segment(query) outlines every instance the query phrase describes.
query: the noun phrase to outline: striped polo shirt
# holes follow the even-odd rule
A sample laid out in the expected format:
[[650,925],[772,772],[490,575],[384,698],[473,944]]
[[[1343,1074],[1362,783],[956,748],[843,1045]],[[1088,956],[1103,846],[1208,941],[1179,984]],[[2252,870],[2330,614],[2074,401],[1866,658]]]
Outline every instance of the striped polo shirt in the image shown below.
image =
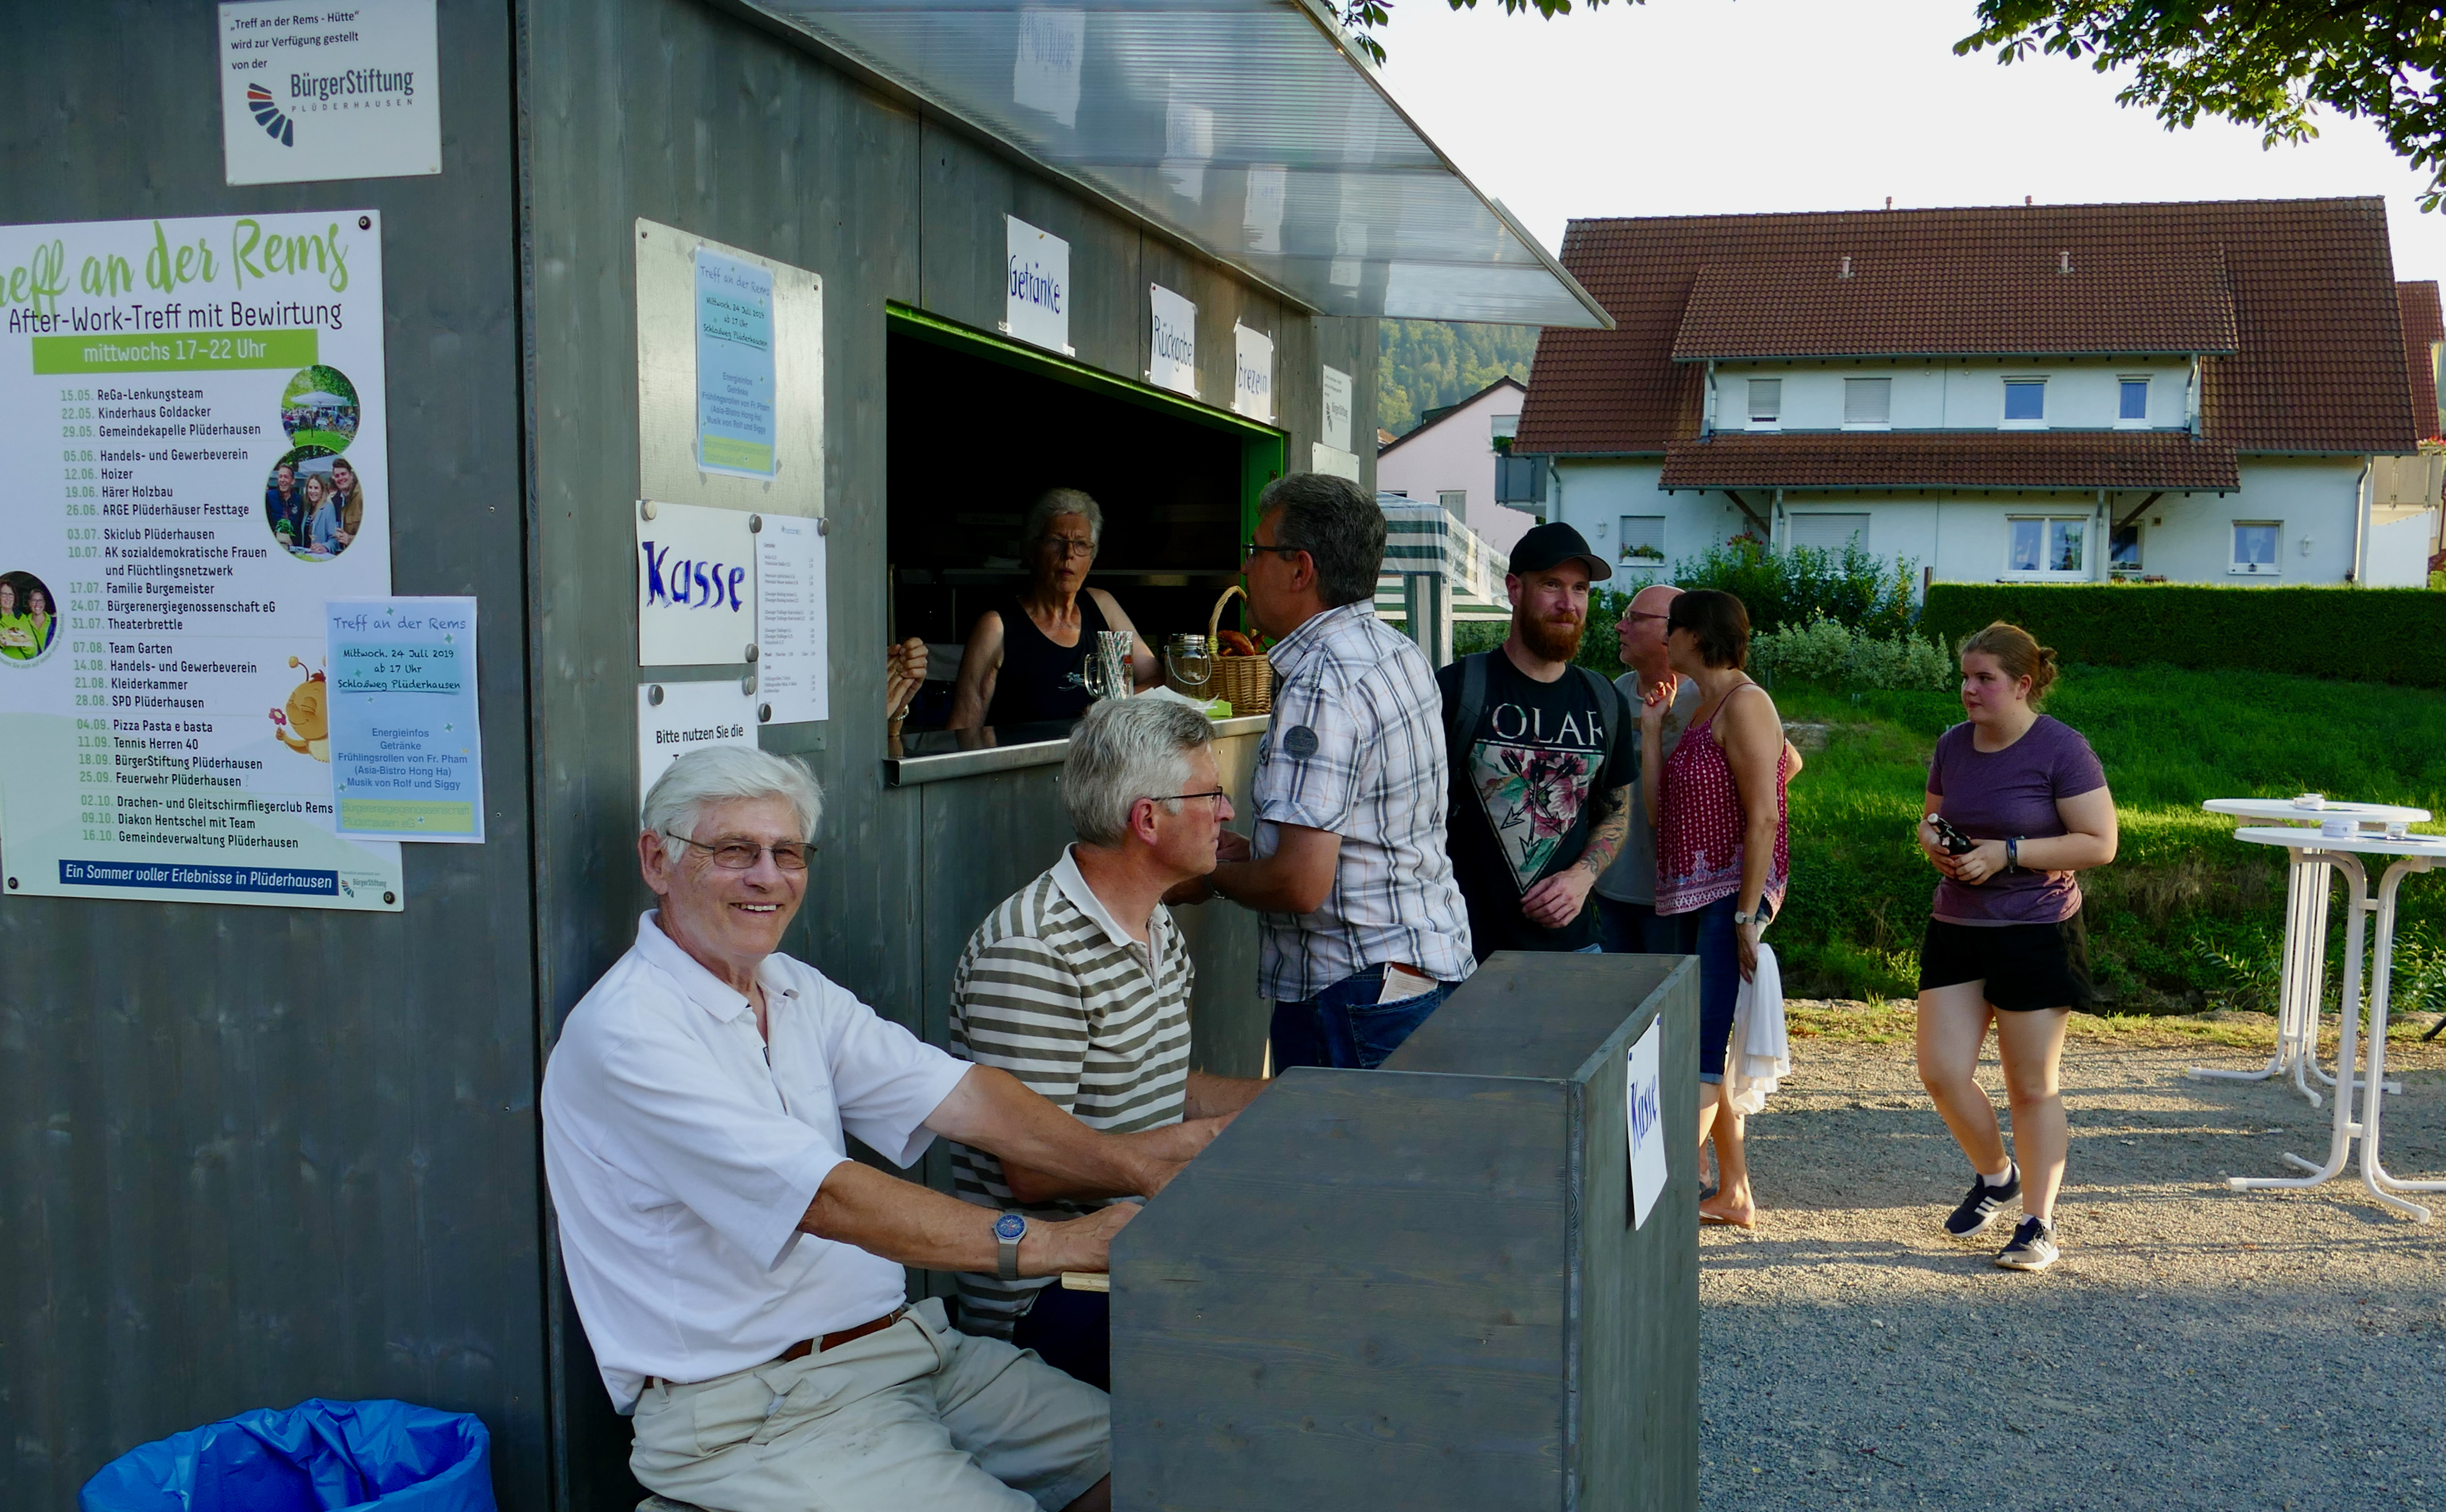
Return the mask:
[[[950,1049],[955,1056],[1006,1070],[1093,1129],[1120,1133],[1169,1125],[1183,1118],[1190,1041],[1188,1004],[1194,970],[1182,936],[1165,907],[1157,905],[1142,946],[1113,920],[1066,851],[1055,866],[998,906],[972,935],[955,970],[950,1000]],[[1014,1208],[1048,1221],[1075,1218],[1114,1199],[1060,1200],[1033,1206],[1014,1203],[996,1156],[953,1143],[951,1149],[955,1189],[961,1199],[995,1210]],[[992,1276],[962,1274],[962,1328],[1005,1338],[1050,1277],[1004,1282]]]

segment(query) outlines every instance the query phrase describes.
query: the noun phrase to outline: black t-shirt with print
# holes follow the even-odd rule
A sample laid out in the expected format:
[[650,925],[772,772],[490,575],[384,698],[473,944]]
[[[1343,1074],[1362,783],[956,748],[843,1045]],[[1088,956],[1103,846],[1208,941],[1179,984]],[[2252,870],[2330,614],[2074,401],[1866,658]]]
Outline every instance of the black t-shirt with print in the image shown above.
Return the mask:
[[[1468,910],[1476,955],[1481,962],[1496,950],[1576,951],[1599,942],[1599,927],[1593,901],[1562,930],[1548,930],[1527,919],[1520,899],[1537,881],[1577,861],[1587,841],[1597,799],[1636,783],[1637,728],[1624,728],[1616,738],[1612,767],[1606,768],[1608,722],[1630,717],[1608,686],[1601,705],[1598,684],[1573,667],[1552,684],[1527,678],[1499,648],[1486,655],[1486,692],[1476,726],[1450,751],[1449,851]],[[1457,661],[1437,674],[1449,726],[1462,698],[1463,663]]]

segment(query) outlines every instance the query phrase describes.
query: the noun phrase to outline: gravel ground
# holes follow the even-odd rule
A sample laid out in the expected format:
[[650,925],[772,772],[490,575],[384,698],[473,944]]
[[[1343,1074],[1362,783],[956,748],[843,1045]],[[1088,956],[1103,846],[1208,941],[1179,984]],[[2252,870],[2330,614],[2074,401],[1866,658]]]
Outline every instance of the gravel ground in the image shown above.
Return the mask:
[[[2076,1021],[2062,1069],[2073,1143],[2058,1219],[2064,1257],[2041,1275],[2004,1273],[1990,1264],[2017,1210],[1975,1241],[1952,1241],[1937,1225],[1968,1184],[1968,1168],[1916,1083],[1906,1010],[1794,1004],[1795,1074],[1748,1129],[1762,1212],[1758,1232],[1703,1231],[1701,1500],[1711,1509],[1856,1507],[2446,1508],[2446,1193],[2433,1198],[2440,1220],[2421,1226],[2378,1205],[2352,1177],[2305,1192],[2233,1193],[2224,1176],[2288,1174],[2279,1154],[2324,1155],[2328,1122],[2286,1084],[2192,1082],[2186,1066],[2264,1066],[2269,1020]],[[2386,1101],[2383,1151],[2398,1177],[2446,1177],[2446,1038],[2423,1048],[2399,1032],[2388,1052],[2405,1091]],[[2001,1109],[2004,1094],[1991,1059],[1982,1070]]]

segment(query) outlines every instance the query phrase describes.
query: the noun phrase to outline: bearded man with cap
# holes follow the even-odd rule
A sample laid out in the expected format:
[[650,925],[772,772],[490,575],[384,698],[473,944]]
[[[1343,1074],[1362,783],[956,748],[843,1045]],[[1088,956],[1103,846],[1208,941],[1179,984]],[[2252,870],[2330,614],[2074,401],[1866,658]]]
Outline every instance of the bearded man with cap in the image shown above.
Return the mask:
[[1439,672],[1451,771],[1449,845],[1479,962],[1498,949],[1596,953],[1600,948],[1599,920],[1589,893],[1623,847],[1637,794],[1639,747],[1635,718],[1609,680],[1571,663],[1586,625],[1590,584],[1611,576],[1611,569],[1570,524],[1557,521],[1534,526],[1513,548],[1506,583],[1514,610],[1510,633],[1500,649],[1459,659]]

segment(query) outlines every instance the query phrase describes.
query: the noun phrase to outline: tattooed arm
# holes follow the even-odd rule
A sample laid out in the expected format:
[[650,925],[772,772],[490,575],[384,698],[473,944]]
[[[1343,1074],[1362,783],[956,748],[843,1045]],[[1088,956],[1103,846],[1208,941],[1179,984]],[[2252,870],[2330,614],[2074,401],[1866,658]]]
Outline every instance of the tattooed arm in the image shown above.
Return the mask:
[[1604,804],[1580,855],[1572,864],[1536,883],[1523,898],[1522,912],[1532,922],[1550,930],[1564,927],[1579,917],[1593,883],[1619,852],[1627,838],[1632,802],[1637,801],[1632,789],[1625,785],[1602,796],[1592,795],[1591,802]]

